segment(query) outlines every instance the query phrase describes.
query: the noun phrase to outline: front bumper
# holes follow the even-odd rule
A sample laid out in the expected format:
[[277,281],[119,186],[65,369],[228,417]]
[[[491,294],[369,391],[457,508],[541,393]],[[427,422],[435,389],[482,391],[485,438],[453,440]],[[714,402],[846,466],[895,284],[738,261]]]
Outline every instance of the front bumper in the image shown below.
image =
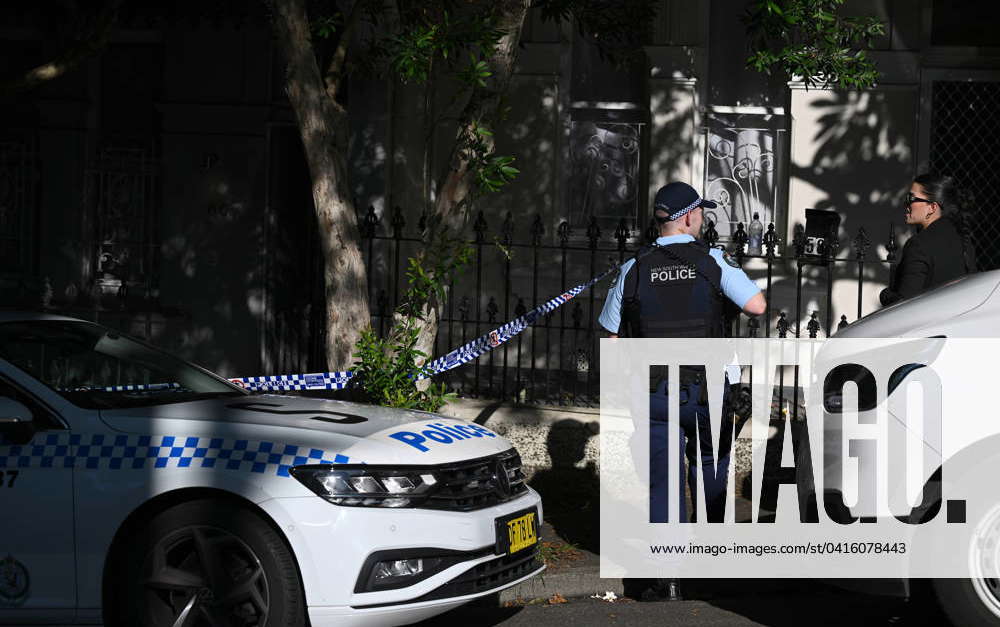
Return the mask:
[[[318,497],[302,497],[273,499],[259,504],[284,533],[297,559],[313,627],[325,625],[397,625],[418,621],[453,608],[471,599],[498,591],[531,577],[545,568],[527,550],[509,557],[497,556],[490,548],[496,544],[496,518],[532,507],[537,509],[539,526],[543,515],[541,501],[537,493],[530,489],[518,497],[505,503],[469,512],[458,512],[418,509],[383,509],[336,506]],[[474,555],[410,586],[375,592],[355,592],[355,586],[366,559],[374,552],[428,548],[467,552]]]
[[[493,568],[490,563],[504,558],[499,558],[481,563],[423,597],[407,602],[365,607],[310,606],[308,610],[312,627],[387,627],[415,623],[448,611],[476,598],[491,594],[515,585],[541,573],[544,568],[534,551],[530,559],[514,567]],[[465,594],[460,593],[464,591],[479,590]],[[480,574],[481,569],[488,572],[484,575]],[[449,596],[455,592],[462,596]]]

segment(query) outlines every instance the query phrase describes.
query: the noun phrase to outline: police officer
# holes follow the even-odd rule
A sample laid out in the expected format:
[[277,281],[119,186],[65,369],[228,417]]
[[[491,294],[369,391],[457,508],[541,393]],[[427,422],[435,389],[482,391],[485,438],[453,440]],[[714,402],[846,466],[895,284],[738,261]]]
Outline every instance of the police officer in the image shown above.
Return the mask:
[[[661,230],[654,246],[640,249],[634,258],[622,265],[618,280],[608,294],[599,322],[614,337],[722,337],[724,333],[724,314],[727,300],[749,315],[763,314],[766,306],[763,294],[729,255],[698,240],[703,221],[703,208],[716,208],[716,203],[703,199],[691,185],[675,181],[659,189],[654,200],[654,218]],[[680,401],[681,449],[686,451],[689,464],[688,480],[693,500],[697,493],[697,469],[713,464],[706,386],[702,371],[681,371],[680,376]],[[655,381],[655,390],[650,396],[650,522],[666,522],[668,498],[667,463],[668,465],[666,378]],[[721,519],[725,506],[724,482],[727,476],[730,452],[726,444],[713,476],[705,475],[706,510],[710,520]],[[681,598],[676,581],[651,583],[640,579],[635,584],[648,587],[642,593],[642,598]],[[680,517],[686,518],[686,505],[683,496],[680,500]],[[699,465],[696,436],[700,433],[702,454]],[[678,453],[678,466],[682,469],[683,461]],[[732,428],[731,418],[722,425]]]
[[[724,333],[724,311],[727,299],[750,316],[764,313],[766,304],[763,294],[728,254],[708,246],[696,238],[703,224],[703,208],[714,208],[717,204],[702,198],[691,186],[681,182],[673,182],[659,189],[654,199],[654,217],[660,228],[660,236],[653,247],[642,249],[622,266],[618,280],[608,295],[598,322],[615,337],[722,337]],[[696,494],[696,473],[698,468],[696,430],[702,435],[703,464],[712,463],[707,402],[702,371],[680,372],[682,445],[689,459],[688,479],[693,499]],[[659,380],[650,400],[650,465],[650,522],[667,522],[666,379]],[[715,479],[705,483],[706,509],[711,519],[722,517],[718,510],[726,505],[723,484],[728,470],[729,450],[721,450]],[[681,518],[685,517],[686,507],[681,498]]]

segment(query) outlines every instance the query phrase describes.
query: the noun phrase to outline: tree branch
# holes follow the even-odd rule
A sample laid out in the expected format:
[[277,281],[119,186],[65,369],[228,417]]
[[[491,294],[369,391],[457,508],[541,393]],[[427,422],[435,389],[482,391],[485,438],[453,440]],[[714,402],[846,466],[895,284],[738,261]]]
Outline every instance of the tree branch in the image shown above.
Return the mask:
[[45,82],[58,78],[76,67],[82,62],[100,51],[104,48],[117,20],[119,9],[124,0],[109,0],[97,18],[93,28],[75,44],[50,61],[29,70],[20,76],[0,83],[0,93],[14,94],[29,90]]
[[362,15],[364,6],[368,0],[356,0],[347,19],[339,41],[324,76],[327,93],[331,99],[335,101],[336,93],[340,86],[348,50]]
[[457,212],[465,205],[464,201],[472,186],[468,160],[462,156],[462,138],[472,132],[472,126],[479,121],[494,122],[498,114],[501,97],[506,93],[518,54],[518,46],[524,21],[530,4],[530,0],[499,0],[500,29],[505,33],[487,62],[493,74],[487,87],[475,87],[460,114],[456,141],[452,148],[451,166],[438,185],[435,211],[452,227],[459,228]]

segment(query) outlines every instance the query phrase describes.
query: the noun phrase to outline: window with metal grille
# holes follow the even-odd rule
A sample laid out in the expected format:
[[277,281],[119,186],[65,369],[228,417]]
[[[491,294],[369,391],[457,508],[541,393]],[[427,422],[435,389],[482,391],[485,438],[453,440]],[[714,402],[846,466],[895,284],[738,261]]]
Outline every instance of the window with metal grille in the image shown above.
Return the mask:
[[705,134],[705,162],[703,195],[717,204],[717,208],[704,211],[705,219],[712,221],[721,242],[729,242],[741,223],[747,229],[756,213],[763,225],[774,223],[780,229],[785,219],[785,214],[780,187],[783,176],[782,167],[785,161],[786,132],[784,115],[777,113],[753,113],[727,107],[717,107],[708,112],[703,130]]
[[156,234],[158,195],[156,191],[158,165],[153,156],[155,149],[138,141],[103,146],[87,167],[85,183],[86,219],[92,253],[91,278],[100,295],[113,295],[124,299],[131,288],[139,288],[138,296],[148,298],[158,284],[159,243]]
[[995,175],[1000,169],[1000,82],[972,81],[934,81],[932,95],[932,115],[930,135],[930,170],[954,176],[963,194],[966,210],[970,212],[974,223],[973,236],[977,251],[977,261],[980,270],[1000,268],[1000,191],[995,182]]
[[35,152],[28,142],[21,140],[0,141],[0,274],[14,274],[30,272],[33,266],[32,257],[36,191],[35,180]]

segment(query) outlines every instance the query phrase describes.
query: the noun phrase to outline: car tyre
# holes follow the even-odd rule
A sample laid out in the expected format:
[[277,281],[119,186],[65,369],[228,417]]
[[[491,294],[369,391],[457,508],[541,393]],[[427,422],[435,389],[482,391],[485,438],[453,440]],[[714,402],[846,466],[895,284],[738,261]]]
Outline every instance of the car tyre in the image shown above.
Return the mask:
[[979,579],[935,579],[931,582],[938,605],[954,626],[974,625],[981,626],[1000,626],[1000,590],[997,580]]
[[306,625],[304,595],[295,560],[284,540],[261,516],[247,508],[226,500],[202,499],[178,504],[157,514],[125,540],[106,597],[110,605],[105,611],[107,625],[153,627],[179,625],[190,627],[237,624],[249,627],[296,627]]

